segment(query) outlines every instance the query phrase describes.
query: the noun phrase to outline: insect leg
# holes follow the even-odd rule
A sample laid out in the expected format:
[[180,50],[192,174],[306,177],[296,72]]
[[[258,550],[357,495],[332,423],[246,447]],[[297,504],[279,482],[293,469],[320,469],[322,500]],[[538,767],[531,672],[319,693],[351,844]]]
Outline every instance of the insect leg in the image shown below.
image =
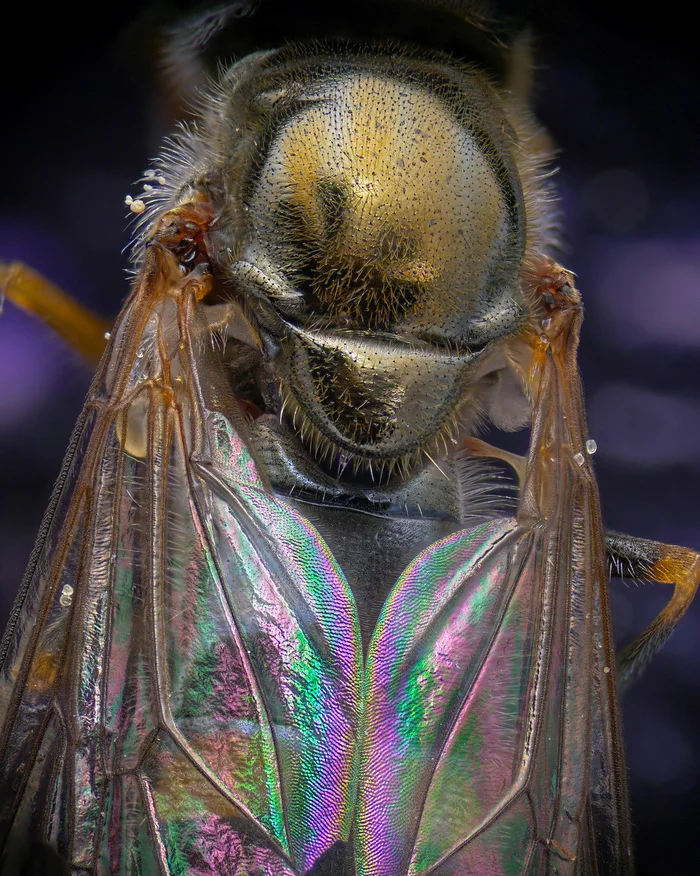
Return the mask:
[[42,320],[48,325],[89,363],[96,365],[99,361],[105,346],[105,335],[111,327],[110,323],[95,315],[41,275],[19,262],[5,263],[0,261],[0,304],[5,296],[19,307]]
[[700,554],[686,548],[674,546],[615,532],[606,532],[606,550],[612,570],[618,574],[635,578],[674,585],[674,591],[670,601],[658,615],[622,653],[618,661],[618,673],[622,681],[627,681],[639,674],[664,643],[693,600],[700,581]]
[[[607,557],[612,572],[622,576],[674,585],[674,593],[669,603],[630,645],[623,651],[618,660],[618,674],[621,681],[628,681],[639,674],[662,646],[691,603],[700,583],[700,555],[689,549],[613,532],[606,532],[605,540]],[[497,458],[511,466],[517,474],[522,485],[526,462],[525,458],[502,450],[470,436],[463,443],[471,456]]]
[[464,440],[463,445],[469,454],[471,456],[483,458],[493,458],[501,460],[513,468],[518,477],[521,487],[524,480],[527,462],[526,457],[503,450],[487,443],[477,438],[469,437]]

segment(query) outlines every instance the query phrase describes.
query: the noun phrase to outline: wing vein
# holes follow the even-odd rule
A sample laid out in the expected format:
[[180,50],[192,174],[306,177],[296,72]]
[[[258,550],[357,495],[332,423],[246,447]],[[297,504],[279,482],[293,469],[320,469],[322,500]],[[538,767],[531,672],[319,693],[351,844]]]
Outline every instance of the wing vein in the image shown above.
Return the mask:
[[[510,582],[507,595],[500,609],[490,637],[483,651],[472,678],[461,698],[462,705],[468,701],[478,682],[494,644],[499,634],[502,623],[515,593],[519,576],[526,562],[530,546],[519,551],[520,555],[516,564],[511,564],[509,571]],[[428,797],[433,778],[442,757],[449,744],[452,732],[459,720],[461,711],[458,707],[444,731],[437,754],[433,762],[430,780],[426,781],[419,810],[423,811],[425,801]],[[498,810],[487,820],[482,822],[464,839],[450,849],[425,872],[430,873],[446,859],[488,828],[491,821],[498,817]],[[503,550],[504,546],[520,537],[521,533],[517,529],[506,533],[492,545],[488,552],[481,559],[471,574],[476,574],[481,567],[491,559],[497,548]],[[417,819],[412,848],[415,849],[416,841],[420,831],[421,819]]]
[[[202,759],[187,741],[177,725],[167,706],[167,698],[165,698],[162,713],[163,725],[181,750],[190,759],[197,770],[223,797],[243,814],[266,839],[285,862],[294,865],[288,853],[270,831],[253,813],[245,804],[230,793],[224,784],[220,782]],[[260,695],[260,682],[248,658],[233,609],[227,597],[226,590],[222,585],[222,574],[202,516],[192,478],[188,466],[187,475],[190,486],[190,501],[195,527],[199,536],[208,547],[207,555],[211,558],[212,571],[216,578],[217,589],[226,603],[231,621],[237,647],[245,665],[248,676],[254,679],[255,685],[253,692],[258,708],[259,714],[265,714],[268,731],[274,742],[274,734],[270,717],[264,700]],[[182,412],[179,411],[180,432],[179,437],[182,452],[186,447]],[[161,687],[165,664],[161,663],[159,672],[158,687]],[[289,835],[285,817],[285,825],[287,840]],[[161,638],[163,634],[162,628],[156,638]],[[158,659],[163,662],[165,657],[161,654]]]
[[[529,713],[529,739],[536,739],[541,722],[541,706],[549,668],[551,628],[552,627],[551,594],[554,584],[552,572],[545,577],[545,584],[542,589],[542,608],[539,632],[538,658]],[[449,849],[424,872],[421,876],[429,876],[454,855],[480,835],[527,791],[530,780],[536,753],[536,744],[527,752],[527,738],[520,773],[514,782],[508,794],[472,830],[468,836],[456,843]],[[540,579],[536,574],[535,579]]]

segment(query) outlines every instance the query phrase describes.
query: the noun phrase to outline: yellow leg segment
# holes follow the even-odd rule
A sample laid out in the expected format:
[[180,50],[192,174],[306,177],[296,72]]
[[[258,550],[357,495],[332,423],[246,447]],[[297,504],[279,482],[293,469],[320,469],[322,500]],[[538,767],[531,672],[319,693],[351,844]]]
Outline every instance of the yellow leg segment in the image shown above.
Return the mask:
[[90,364],[97,365],[106,345],[105,334],[109,331],[111,324],[81,305],[41,275],[20,262],[6,263],[0,262],[0,301],[5,297],[22,309],[46,323]]

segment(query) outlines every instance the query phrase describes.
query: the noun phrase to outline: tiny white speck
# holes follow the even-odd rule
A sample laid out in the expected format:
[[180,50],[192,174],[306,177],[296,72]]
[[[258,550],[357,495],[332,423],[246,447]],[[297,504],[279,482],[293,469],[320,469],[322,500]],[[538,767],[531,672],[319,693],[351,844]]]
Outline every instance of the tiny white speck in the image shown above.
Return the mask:
[[105,332],[103,336],[105,340],[109,341],[111,338],[111,334],[108,330],[107,332]]
[[143,187],[145,192],[149,192],[153,190],[153,186],[149,184],[144,184],[144,186]]
[[144,354],[143,350],[139,349],[136,354],[137,358],[142,359],[144,355]]
[[139,199],[135,199],[137,200],[132,200],[130,204],[129,203],[130,210],[136,214],[141,214],[146,210],[146,206],[143,200]]
[[542,320],[541,323],[542,328],[546,330],[551,326],[552,321],[551,317],[549,317]]
[[132,205],[133,201],[133,199],[131,195],[126,195],[124,201],[125,205],[130,206]]
[[161,176],[160,175],[157,179],[157,181],[160,185],[164,185],[166,184],[166,180],[165,177]]
[[603,669],[604,673],[608,674],[609,672],[610,674],[610,667],[606,666],[604,666]]
[[582,453],[578,452],[572,457],[575,463],[580,466],[583,465],[584,461],[584,457]]
[[588,439],[585,446],[588,454],[593,455],[597,450],[597,442],[593,439]]
[[144,178],[149,179],[154,179],[156,175],[156,171],[152,169],[149,169],[144,172]]

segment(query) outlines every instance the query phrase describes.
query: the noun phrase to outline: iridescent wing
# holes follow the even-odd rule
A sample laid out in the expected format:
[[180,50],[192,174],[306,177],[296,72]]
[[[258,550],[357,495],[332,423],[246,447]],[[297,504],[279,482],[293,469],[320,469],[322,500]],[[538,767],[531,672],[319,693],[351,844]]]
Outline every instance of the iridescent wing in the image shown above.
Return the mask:
[[596,485],[585,448],[586,430],[576,358],[581,312],[578,296],[562,272],[542,289],[542,323],[536,320],[520,352],[526,379],[536,396],[532,438],[517,520],[498,520],[430,546],[402,575],[380,618],[368,654],[361,781],[357,821],[359,874],[403,874],[630,873],[632,866],[625,769],[616,700],[603,538]]
[[111,345],[95,378],[2,649],[0,758],[0,841],[5,849],[4,873],[16,873],[24,859],[37,860],[51,846],[70,866],[91,872],[300,873],[336,844],[349,839],[359,706],[361,650],[357,615],[347,583],[315,531],[305,520],[269,495],[240,436],[220,411],[224,391],[206,364],[212,341],[200,301],[209,278],[203,265],[184,279],[172,254],[159,240],[149,248],[139,281],[118,322]]
[[628,872],[630,867],[625,779],[615,699],[602,534],[595,481],[585,455],[585,423],[575,362],[580,316],[578,298],[565,281],[552,286],[541,330],[521,339],[525,377],[537,397],[531,448],[517,517],[493,520],[435,543],[413,561],[394,587],[374,633],[364,670],[357,612],[347,581],[311,524],[268,492],[235,421],[236,404],[208,361],[212,334],[203,303],[210,279],[204,264],[183,277],[173,255],[157,236],[91,391],[3,648],[2,825],[7,874],[41,848],[55,848],[63,861],[89,872],[248,873],[297,874],[322,871],[323,862],[351,847],[357,874]]

